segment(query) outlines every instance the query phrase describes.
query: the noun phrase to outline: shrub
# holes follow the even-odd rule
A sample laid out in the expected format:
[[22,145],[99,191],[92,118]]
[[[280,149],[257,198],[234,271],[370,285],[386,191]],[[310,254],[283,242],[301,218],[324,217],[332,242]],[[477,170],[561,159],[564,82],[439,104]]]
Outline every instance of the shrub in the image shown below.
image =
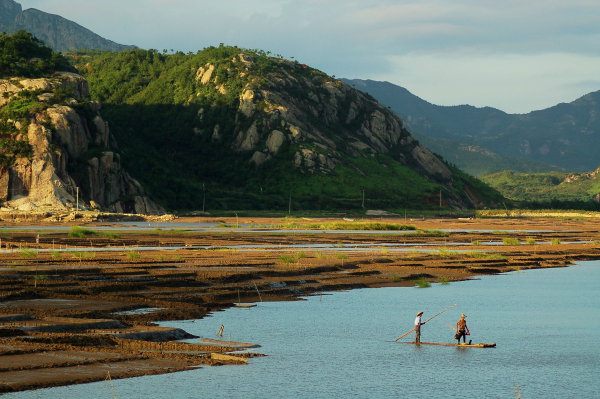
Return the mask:
[[473,251],[471,252],[467,252],[466,255],[472,258],[481,259],[492,259],[501,260],[506,259],[506,256],[497,253],[493,253],[477,252]]
[[51,251],[50,254],[53,259],[57,259],[61,257],[62,256],[62,252],[56,251]]
[[458,255],[458,252],[454,251],[452,251],[445,249],[440,249],[438,252],[440,256],[445,257],[449,257],[453,256]]
[[38,253],[35,251],[29,248],[24,247],[19,250],[20,255],[24,257],[31,258],[37,257]]
[[297,261],[297,260],[294,256],[286,255],[280,255],[279,257],[279,261],[283,263],[296,263]]
[[97,234],[92,230],[79,226],[72,226],[71,230],[68,235],[71,237],[80,238],[85,238],[92,235],[93,235]]
[[137,251],[129,250],[131,251],[127,251],[126,254],[125,254],[128,259],[132,260],[139,259],[141,256],[139,252]]
[[415,285],[419,288],[427,288],[431,286],[431,285],[427,280],[423,279],[420,279],[415,281]]

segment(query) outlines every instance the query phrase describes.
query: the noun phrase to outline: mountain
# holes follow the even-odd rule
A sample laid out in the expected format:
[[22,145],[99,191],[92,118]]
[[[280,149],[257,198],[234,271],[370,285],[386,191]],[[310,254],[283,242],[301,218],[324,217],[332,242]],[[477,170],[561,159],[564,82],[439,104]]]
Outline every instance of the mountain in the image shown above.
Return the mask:
[[[573,102],[526,114],[508,114],[490,107],[478,108],[469,105],[451,106],[440,106],[431,104],[415,96],[403,88],[387,82],[379,82],[368,80],[345,80],[351,85],[372,95],[399,115],[406,121],[408,128],[418,136],[432,139],[428,145],[438,139],[451,140],[434,149],[447,159],[472,172],[476,169],[478,175],[505,169],[520,171],[564,170],[583,171],[594,169],[597,165],[597,149],[600,144],[600,120],[597,116],[600,110],[600,91],[588,94]],[[476,163],[465,165],[464,150],[465,146],[483,149],[475,151],[485,155],[486,151],[497,155],[497,160],[503,159],[501,164],[494,168]]]
[[111,211],[150,214],[163,212],[162,208],[146,196],[140,184],[123,169],[116,143],[100,113],[101,104],[90,100],[88,82],[79,75],[71,72],[72,68],[64,58],[43,45],[40,41],[23,30],[13,35],[0,34],[0,202],[3,209],[34,210],[49,211],[92,208]]
[[519,201],[537,202],[556,206],[558,202],[563,202],[562,207],[581,208],[581,204],[587,204],[587,208],[598,210],[600,202],[600,167],[592,172],[580,173],[525,173],[503,172],[482,177],[486,182],[505,194],[507,198]]
[[0,32],[12,33],[21,30],[28,31],[57,51],[65,52],[70,50],[85,49],[91,49],[117,51],[134,48],[132,46],[122,45],[106,39],[79,25],[58,15],[51,14],[32,8],[23,10],[20,4],[12,0],[0,0]]
[[112,126],[125,158],[125,166],[139,179],[151,196],[172,209],[254,209],[310,209],[436,207],[464,208],[484,206],[501,200],[501,196],[479,181],[446,164],[414,139],[397,116],[369,96],[307,65],[269,56],[264,52],[222,46],[208,48],[195,54],[162,54],[154,50],[135,50],[80,58],[77,67],[89,81],[92,97],[103,103],[103,114]]

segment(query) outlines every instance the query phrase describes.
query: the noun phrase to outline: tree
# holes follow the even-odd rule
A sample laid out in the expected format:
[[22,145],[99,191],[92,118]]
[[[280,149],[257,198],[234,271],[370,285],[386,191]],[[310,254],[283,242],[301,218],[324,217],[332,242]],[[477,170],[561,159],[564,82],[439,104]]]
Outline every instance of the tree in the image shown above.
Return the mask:
[[47,75],[59,70],[66,71],[72,71],[73,69],[65,58],[60,53],[56,53],[43,42],[24,30],[21,30],[13,34],[8,34],[4,33],[0,34],[0,77],[16,76],[31,77],[39,77]]

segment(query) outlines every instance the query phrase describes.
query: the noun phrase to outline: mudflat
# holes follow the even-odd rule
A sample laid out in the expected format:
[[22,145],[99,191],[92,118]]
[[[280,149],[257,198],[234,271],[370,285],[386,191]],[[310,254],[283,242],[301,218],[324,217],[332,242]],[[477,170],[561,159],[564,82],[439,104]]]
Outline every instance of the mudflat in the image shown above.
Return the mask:
[[[0,392],[5,392],[185,370],[194,367],[227,363],[245,364],[236,360],[260,355],[243,351],[254,343],[221,342],[217,337],[195,337],[182,330],[156,326],[157,321],[203,318],[211,312],[233,306],[264,301],[287,301],[321,292],[370,287],[427,285],[475,278],[479,275],[534,268],[563,267],[577,260],[600,259],[600,221],[591,218],[383,219],[348,221],[335,219],[226,218],[195,217],[172,219],[167,229],[156,225],[127,229],[108,220],[91,223],[75,218],[69,222],[29,221],[41,228],[19,229],[18,221],[5,222],[0,234]],[[358,222],[388,228],[398,225],[413,225],[417,230],[354,231]],[[80,229],[64,228],[76,224]]]

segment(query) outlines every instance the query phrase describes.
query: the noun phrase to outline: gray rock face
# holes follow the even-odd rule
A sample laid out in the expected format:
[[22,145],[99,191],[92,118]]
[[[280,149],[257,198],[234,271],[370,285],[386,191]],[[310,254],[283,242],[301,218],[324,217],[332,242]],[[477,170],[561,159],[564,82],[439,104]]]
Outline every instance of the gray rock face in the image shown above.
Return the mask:
[[119,51],[133,48],[133,46],[122,45],[106,39],[81,26],[76,23],[57,15],[47,13],[33,8],[29,9],[23,10],[20,4],[11,0],[0,0],[0,32],[5,31],[10,33],[22,29],[28,31],[54,49],[63,52],[83,48],[115,51]]
[[4,26],[11,26],[14,22],[16,16],[20,14],[22,10],[21,5],[11,0],[0,0],[0,23]]
[[[109,147],[110,133],[107,124],[98,112],[99,104],[89,102],[87,82],[79,75],[59,73],[55,77],[46,79],[0,80],[0,97],[6,100],[0,107],[18,95],[19,90],[35,87],[47,91],[38,96],[39,101],[53,101],[53,90],[60,88],[65,89],[75,97],[59,104],[47,103],[30,119],[24,139],[31,145],[32,153],[30,157],[17,158],[12,165],[0,169],[0,200],[2,207],[23,210],[69,210],[78,205],[81,210],[91,206],[109,211],[149,214],[165,213],[163,209],[145,196],[142,187],[122,168],[119,154]],[[88,107],[88,113],[96,113],[90,120],[82,113],[68,104],[75,102],[80,107]]]

